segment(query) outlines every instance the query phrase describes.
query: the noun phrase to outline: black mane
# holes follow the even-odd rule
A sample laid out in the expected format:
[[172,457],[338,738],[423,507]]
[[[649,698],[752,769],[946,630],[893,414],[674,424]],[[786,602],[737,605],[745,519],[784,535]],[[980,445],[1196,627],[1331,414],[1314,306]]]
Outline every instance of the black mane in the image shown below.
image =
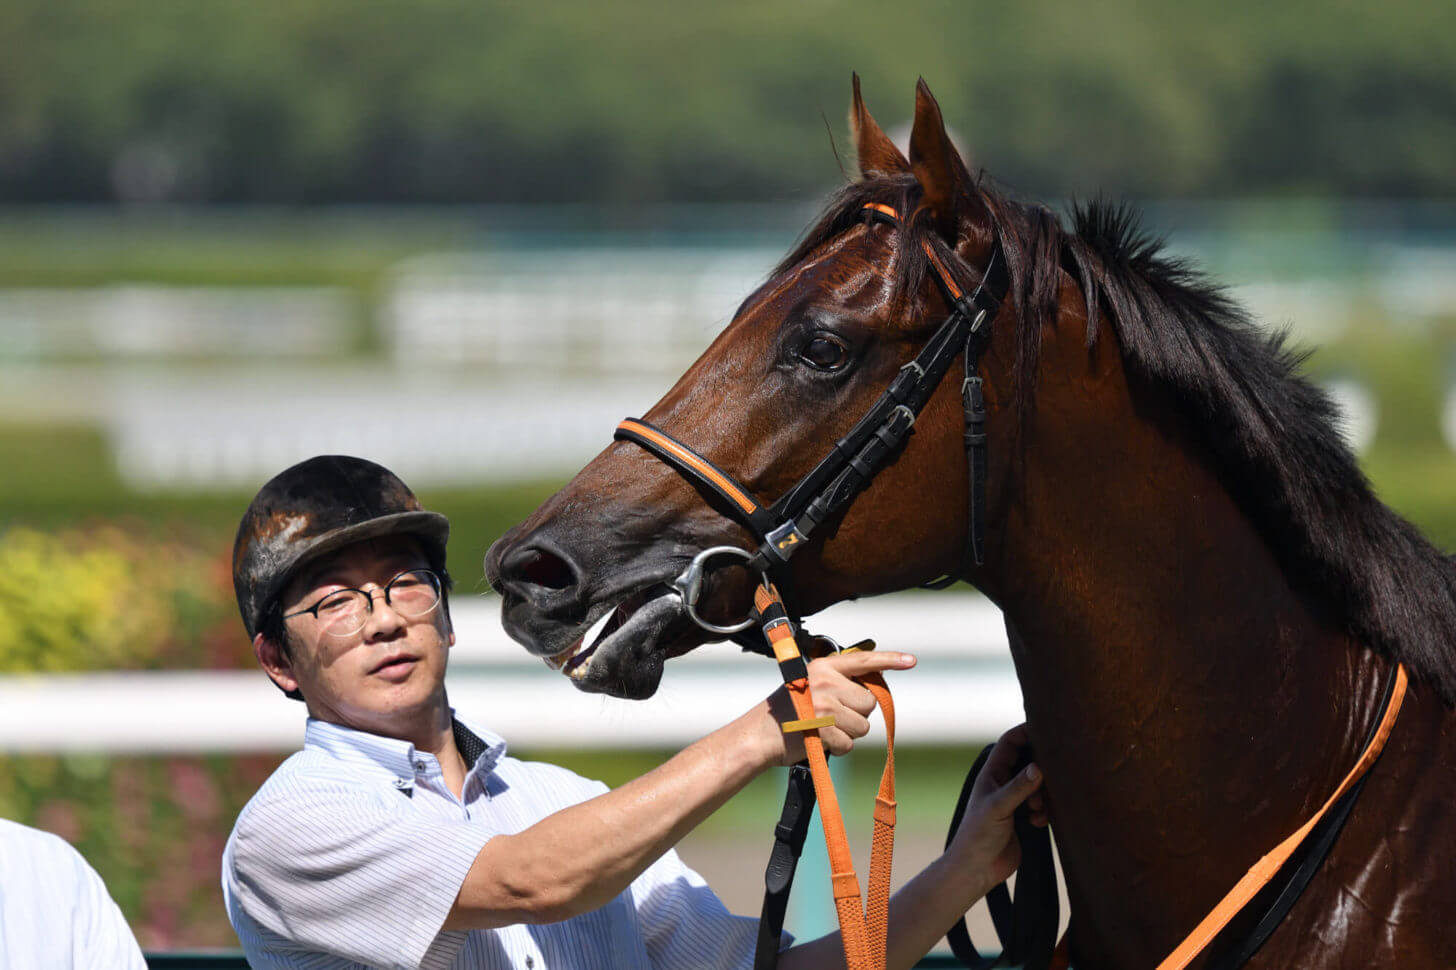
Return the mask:
[[[1011,298],[1021,319],[1017,360],[1016,410],[1025,417],[1033,403],[1043,326],[1056,315],[1059,269],[1076,278],[1088,308],[1088,344],[1095,342],[1099,315],[1104,313],[1116,334],[1128,375],[1160,389],[1181,410],[1187,427],[1207,451],[1235,499],[1265,538],[1292,585],[1317,601],[1356,639],[1405,664],[1413,676],[1433,686],[1447,704],[1456,704],[1456,566],[1409,523],[1378,500],[1338,429],[1338,414],[1328,395],[1298,373],[1305,356],[1290,349],[1283,333],[1267,334],[1215,284],[1184,262],[1166,255],[1161,241],[1144,233],[1130,208],[1097,202],[1075,207],[1070,231],[1045,207],[1023,205],[982,184],[977,190],[1001,236],[1011,275]],[[888,203],[909,216],[895,269],[897,299],[911,303],[922,293],[926,262],[919,241],[928,240],[969,287],[977,282],[973,270],[952,257],[918,205],[920,189],[909,175],[858,181],[837,192],[819,221],[774,272],[793,266],[861,219],[866,202]]]

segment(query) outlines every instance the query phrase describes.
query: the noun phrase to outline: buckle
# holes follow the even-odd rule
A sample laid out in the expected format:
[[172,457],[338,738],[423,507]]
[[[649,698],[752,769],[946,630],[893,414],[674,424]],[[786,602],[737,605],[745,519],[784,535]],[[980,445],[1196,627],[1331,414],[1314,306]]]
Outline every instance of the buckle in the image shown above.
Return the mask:
[[786,563],[795,551],[807,541],[807,537],[798,527],[795,521],[790,520],[765,534],[766,547],[781,561]]

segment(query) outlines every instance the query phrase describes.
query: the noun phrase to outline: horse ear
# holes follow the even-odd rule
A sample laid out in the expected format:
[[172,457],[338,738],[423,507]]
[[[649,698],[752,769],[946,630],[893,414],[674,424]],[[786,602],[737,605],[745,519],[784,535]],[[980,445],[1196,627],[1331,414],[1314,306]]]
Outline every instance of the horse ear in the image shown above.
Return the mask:
[[964,162],[947,133],[940,108],[922,77],[917,84],[915,113],[910,143],[910,166],[923,190],[923,202],[935,215],[936,223],[944,237],[954,243],[959,234],[962,220],[984,215],[984,207],[975,191],[974,182]]
[[911,164],[872,118],[862,99],[859,79],[856,72],[852,77],[853,94],[849,120],[856,147],[861,176],[868,176],[875,173],[886,175],[909,172]]

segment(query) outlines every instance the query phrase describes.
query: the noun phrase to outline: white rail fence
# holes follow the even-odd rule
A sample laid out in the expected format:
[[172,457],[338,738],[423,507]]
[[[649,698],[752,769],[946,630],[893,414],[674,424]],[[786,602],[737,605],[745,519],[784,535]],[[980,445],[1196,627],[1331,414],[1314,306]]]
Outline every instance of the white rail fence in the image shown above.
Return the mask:
[[[461,597],[451,603],[458,636],[448,680],[451,703],[522,748],[648,748],[681,746],[728,722],[777,686],[776,665],[728,644],[710,645],[668,664],[660,691],[648,701],[634,702],[581,693],[505,636],[498,619],[499,599]],[[0,677],[0,752],[184,753],[294,750],[300,747],[305,713],[301,704],[285,699],[259,671],[174,671]],[[890,674],[898,716],[898,739],[906,743],[949,743],[991,738],[1023,718],[1021,698],[998,609],[975,595],[909,593],[837,605],[809,622],[812,629],[847,643],[876,636],[882,648],[915,652],[921,661],[915,670]]]

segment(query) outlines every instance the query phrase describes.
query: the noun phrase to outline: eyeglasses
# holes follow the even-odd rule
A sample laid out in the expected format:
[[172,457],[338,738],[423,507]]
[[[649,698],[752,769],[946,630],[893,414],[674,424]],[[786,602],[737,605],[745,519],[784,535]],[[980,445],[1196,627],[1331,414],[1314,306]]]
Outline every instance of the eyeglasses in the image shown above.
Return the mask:
[[[284,615],[284,619],[307,614],[313,615],[328,634],[341,637],[351,636],[362,630],[374,608],[374,594],[358,588],[345,588],[328,594],[308,608]],[[399,573],[382,587],[384,602],[402,616],[413,619],[429,614],[440,603],[442,587],[439,577],[429,569],[413,569]]]

